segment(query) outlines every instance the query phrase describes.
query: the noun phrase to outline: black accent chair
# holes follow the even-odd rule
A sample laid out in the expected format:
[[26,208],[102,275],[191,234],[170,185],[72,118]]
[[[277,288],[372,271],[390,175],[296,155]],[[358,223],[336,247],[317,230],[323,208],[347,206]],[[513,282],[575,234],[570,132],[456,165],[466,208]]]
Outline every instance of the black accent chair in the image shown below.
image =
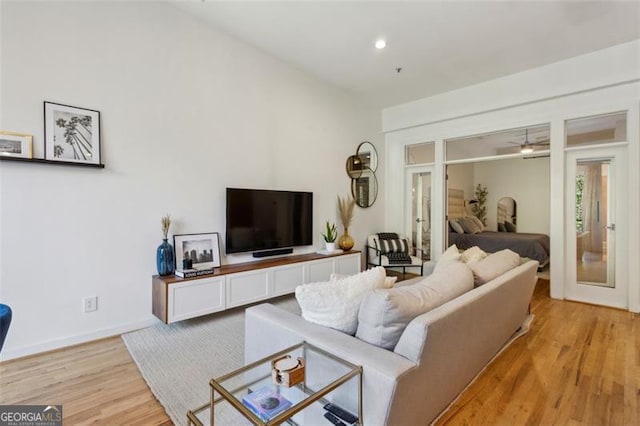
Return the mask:
[[[381,249],[381,246],[379,241],[378,234],[372,234],[367,237],[367,244],[365,248],[365,256],[367,268],[371,267],[382,266],[386,268],[402,268],[403,277],[406,273],[406,268],[419,268],[421,277],[423,274],[424,262],[421,257],[414,256],[410,256],[411,261],[406,263],[390,263],[389,259]],[[405,237],[399,235],[400,239]]]

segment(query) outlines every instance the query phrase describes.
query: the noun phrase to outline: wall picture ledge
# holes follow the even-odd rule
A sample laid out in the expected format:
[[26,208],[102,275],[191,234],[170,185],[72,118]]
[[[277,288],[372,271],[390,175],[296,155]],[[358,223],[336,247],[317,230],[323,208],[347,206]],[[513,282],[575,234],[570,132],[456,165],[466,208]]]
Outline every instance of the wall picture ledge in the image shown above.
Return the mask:
[[33,136],[28,134],[5,131],[0,130],[0,156],[10,158],[30,159],[32,156],[32,144]]
[[100,111],[44,101],[45,141],[45,161],[50,162],[58,162],[70,164],[101,166],[100,152],[101,148],[100,131]]

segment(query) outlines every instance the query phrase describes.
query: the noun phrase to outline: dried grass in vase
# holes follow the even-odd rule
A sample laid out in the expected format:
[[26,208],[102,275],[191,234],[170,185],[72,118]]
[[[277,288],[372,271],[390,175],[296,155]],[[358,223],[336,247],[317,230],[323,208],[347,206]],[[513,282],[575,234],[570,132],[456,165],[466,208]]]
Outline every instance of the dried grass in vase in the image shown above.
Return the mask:
[[345,197],[344,199],[337,195],[338,202],[338,206],[340,214],[341,221],[344,228],[347,229],[351,224],[353,217],[354,208],[355,204],[355,200],[351,197]]

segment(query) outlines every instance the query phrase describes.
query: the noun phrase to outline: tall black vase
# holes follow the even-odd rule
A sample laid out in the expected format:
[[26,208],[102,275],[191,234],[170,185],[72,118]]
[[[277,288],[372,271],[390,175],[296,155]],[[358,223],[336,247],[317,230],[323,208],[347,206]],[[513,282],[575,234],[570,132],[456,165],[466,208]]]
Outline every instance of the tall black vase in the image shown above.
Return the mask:
[[174,254],[172,245],[168,243],[167,239],[165,238],[162,243],[157,249],[156,258],[157,269],[159,275],[164,276],[169,275],[174,273]]

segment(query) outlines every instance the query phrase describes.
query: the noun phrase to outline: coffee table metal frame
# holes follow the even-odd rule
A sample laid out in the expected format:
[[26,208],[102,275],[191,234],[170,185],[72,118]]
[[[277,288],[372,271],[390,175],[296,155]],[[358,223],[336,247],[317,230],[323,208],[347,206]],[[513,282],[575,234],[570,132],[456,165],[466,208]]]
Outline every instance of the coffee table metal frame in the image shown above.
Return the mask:
[[[304,341],[261,359],[260,359],[222,376],[210,379],[210,401],[192,410],[187,412],[187,425],[203,426],[202,422],[197,418],[197,414],[209,408],[210,412],[210,425],[214,426],[214,407],[216,403],[225,400],[253,424],[257,426],[268,426],[280,424],[290,419],[296,414],[315,402],[320,400],[327,402],[323,397],[344,384],[355,376],[358,376],[358,426],[362,425],[363,419],[362,396],[362,367],[351,363],[311,344]],[[233,377],[295,350],[302,348],[303,356],[306,360],[306,350],[310,349],[349,368],[349,372],[341,376],[321,389],[313,390],[308,387],[304,381],[296,386],[308,396],[266,422],[262,421],[239,400],[233,394],[237,391],[248,388],[253,384],[258,383],[271,375],[269,374],[261,377],[251,383],[243,385],[232,390],[226,389],[221,383]],[[219,398],[215,396],[216,392],[220,394]]]

